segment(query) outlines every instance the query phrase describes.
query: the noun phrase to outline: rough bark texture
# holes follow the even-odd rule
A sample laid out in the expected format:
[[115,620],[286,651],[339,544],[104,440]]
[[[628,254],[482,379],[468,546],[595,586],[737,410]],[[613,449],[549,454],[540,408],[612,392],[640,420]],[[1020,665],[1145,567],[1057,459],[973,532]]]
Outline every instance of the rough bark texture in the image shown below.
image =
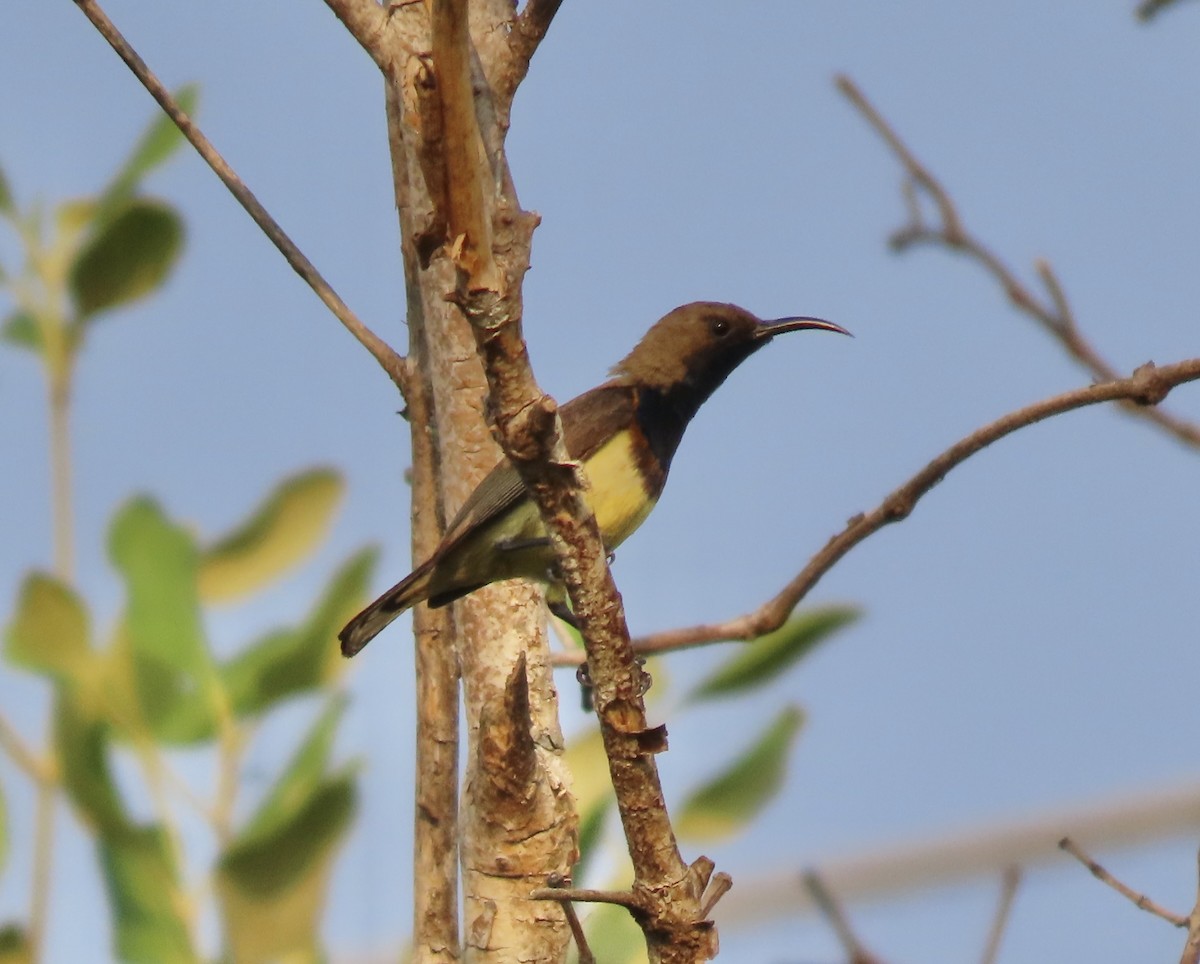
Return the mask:
[[[390,87],[392,147],[409,294],[412,377],[422,388],[430,446],[414,443],[414,457],[426,458],[447,515],[455,510],[499,455],[483,417],[485,399],[497,437],[540,505],[587,645],[597,706],[619,808],[636,874],[628,904],[645,933],[652,961],[701,961],[716,954],[716,934],[699,909],[710,865],[684,865],[668,819],[653,755],[665,748],[665,730],[647,725],[642,698],[643,684],[594,518],[584,495],[587,479],[563,448],[554,403],[534,383],[521,333],[521,287],[537,217],[520,208],[503,150],[512,96],[559,3],[555,0],[531,1],[519,15],[510,0],[445,0],[376,7],[372,0],[327,0],[381,68]],[[558,903],[528,898],[531,892],[568,873],[575,856],[576,822],[558,755],[563,743],[536,593],[510,583],[476,592],[456,606],[451,625],[418,618],[418,672],[447,673],[443,635],[453,625],[463,682],[469,743],[460,840],[464,888],[463,957],[469,960],[560,960],[570,935]],[[443,681],[419,683],[422,754],[418,785],[418,822],[418,908],[415,939],[418,960],[453,960],[452,886],[448,884],[448,756],[440,744],[452,731]],[[420,874],[438,878],[432,890]]]
[[[562,959],[570,937],[560,906],[527,900],[529,892],[553,874],[568,875],[575,856],[576,821],[559,757],[563,745],[536,589],[512,583],[479,591],[453,607],[453,619],[420,605],[416,617],[419,686],[415,938],[418,961],[458,960],[458,944],[466,960]],[[414,436],[424,433],[433,444],[420,455],[430,461],[439,501],[451,515],[501,454],[482,415],[487,388],[469,325],[447,297],[454,291],[456,276],[446,233],[447,183],[440,151],[443,127],[433,74],[425,61],[401,49],[391,75],[392,151],[409,295],[410,356],[414,378],[432,401],[419,424],[412,404]],[[461,824],[455,823],[454,776],[445,769],[456,758],[446,740],[456,736],[457,708],[445,688],[455,686],[455,648],[463,679],[468,752]],[[422,4],[396,9],[391,20],[409,50],[429,50],[429,25]],[[461,938],[451,923],[457,914],[452,862],[460,844],[465,914]],[[511,744],[513,751],[498,753],[495,742],[479,749],[481,723],[485,731]],[[512,753],[524,749],[525,768],[520,782],[511,776]],[[418,543],[414,529],[414,553],[423,558],[432,546]],[[478,27],[484,34],[498,31],[495,22]],[[511,677],[519,662],[523,669],[520,682]],[[414,464],[414,486],[423,475]]]

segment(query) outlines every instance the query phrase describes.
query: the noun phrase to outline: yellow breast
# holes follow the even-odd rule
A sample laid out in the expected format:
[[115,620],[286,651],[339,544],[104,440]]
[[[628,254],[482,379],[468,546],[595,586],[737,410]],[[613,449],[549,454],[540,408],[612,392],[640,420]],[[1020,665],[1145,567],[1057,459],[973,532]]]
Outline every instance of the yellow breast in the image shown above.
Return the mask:
[[633,438],[628,432],[620,432],[584,463],[591,487],[589,499],[607,548],[614,549],[644,522],[654,505],[654,500],[648,495],[643,477],[638,467]]

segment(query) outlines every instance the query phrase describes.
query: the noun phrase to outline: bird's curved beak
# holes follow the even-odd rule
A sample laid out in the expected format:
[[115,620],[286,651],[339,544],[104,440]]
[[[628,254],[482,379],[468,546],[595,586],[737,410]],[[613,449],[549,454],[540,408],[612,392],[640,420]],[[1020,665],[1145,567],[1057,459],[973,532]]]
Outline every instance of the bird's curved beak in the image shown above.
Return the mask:
[[755,333],[756,340],[768,340],[776,335],[788,332],[802,330],[822,330],[834,332],[853,337],[851,332],[839,325],[823,319],[808,317],[786,317],[761,322]]

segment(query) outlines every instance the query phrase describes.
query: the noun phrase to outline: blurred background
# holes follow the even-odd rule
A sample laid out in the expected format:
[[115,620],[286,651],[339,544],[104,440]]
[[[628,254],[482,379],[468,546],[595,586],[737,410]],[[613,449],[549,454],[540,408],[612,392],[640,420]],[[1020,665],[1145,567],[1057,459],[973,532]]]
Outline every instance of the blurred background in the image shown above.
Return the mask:
[[[832,84],[836,71],[851,75],[954,196],[965,222],[1037,290],[1034,258],[1052,262],[1086,336],[1121,370],[1197,356],[1200,234],[1199,6],[1181,3],[1144,25],[1130,3],[945,4],[566,2],[517,97],[508,152],[523,204],[543,216],[525,289],[525,329],[537,378],[560,401],[596,384],[659,315],[691,299],[734,301],[763,316],[818,314],[851,328],[854,340],[809,335],[783,340],[738,371],[692,426],[656,514],[619,553],[614,570],[635,634],[729,617],[753,608],[783,585],[830,536],[964,434],[1010,410],[1091,380],[973,264],[935,249],[890,254],[885,238],[905,220],[898,163]],[[744,834],[702,847],[736,882],[1056,809],[1178,786],[1196,778],[1200,452],[1111,407],[1092,408],[1019,432],[955,470],[906,521],[869,539],[823,579],[808,601],[857,603],[866,615],[748,706],[714,704],[675,719],[670,698],[727,655],[714,648],[671,656],[660,682],[672,750],[660,760],[670,800],[722,755],[731,758],[788,702],[808,714],[782,794]],[[320,464],[338,468],[348,485],[334,530],[313,561],[249,603],[207,614],[207,631],[218,653],[307,611],[339,562],[368,542],[382,547],[372,592],[408,572],[407,432],[392,385],[302,284],[196,156],[184,150],[144,185],[183,213],[188,248],[165,290],[93,331],[75,384],[76,585],[101,630],[118,614],[124,593],[105,550],[113,512],[141,491],[207,539],[232,529],[281,477]],[[395,345],[406,345],[399,250],[378,71],[321,2],[180,5],[111,0],[107,11],[167,86],[200,83],[199,122],[219,149],[357,313]],[[0,44],[0,163],[21,206],[99,191],[152,116],[152,102],[71,2],[10,4]],[[322,934],[335,961],[394,955],[410,929],[412,658],[405,620],[353,664],[337,757],[363,759],[361,809],[335,870]],[[1183,938],[1061,858],[1030,870],[1019,892],[1001,961],[1172,960]],[[51,566],[50,499],[43,382],[29,355],[0,352],[0,600],[15,600],[27,570]],[[999,886],[994,876],[848,906],[860,937],[889,961],[977,960]],[[110,938],[103,886],[90,839],[62,806],[45,960],[96,960]],[[1196,833],[1097,855],[1124,880],[1184,914],[1196,899]],[[724,957],[750,961],[837,961],[841,950],[821,920],[801,917],[721,927]],[[32,792],[7,757],[0,757],[11,849],[0,879],[0,921],[27,914]],[[261,794],[313,715],[302,699],[269,718],[249,748],[245,807]],[[0,708],[14,728],[38,746],[47,720],[45,683],[0,666]],[[1184,386],[1165,406],[1200,421],[1198,390]],[[0,236],[0,262],[12,268],[21,252],[10,231]],[[184,844],[202,860],[208,843],[198,827]],[[203,779],[203,761],[179,762]]]

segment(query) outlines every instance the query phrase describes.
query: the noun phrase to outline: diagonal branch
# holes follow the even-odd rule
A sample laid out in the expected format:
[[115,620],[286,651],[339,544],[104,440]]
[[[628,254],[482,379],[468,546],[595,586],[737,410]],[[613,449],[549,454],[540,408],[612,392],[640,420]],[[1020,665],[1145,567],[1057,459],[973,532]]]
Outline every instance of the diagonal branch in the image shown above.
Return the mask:
[[[1159,367],[1147,363],[1128,377],[1069,391],[1016,410],[979,429],[948,448],[887,497],[872,511],[854,516],[776,596],[752,612],[721,622],[675,629],[640,637],[634,643],[635,651],[642,656],[720,641],[751,640],[780,627],[797,605],[827,571],[860,542],[883,527],[908,517],[918,501],[954,468],[993,443],[1018,430],[1051,417],[1083,407],[1104,402],[1123,401],[1142,406],[1158,404],[1175,386],[1200,379],[1200,357]],[[582,660],[575,652],[555,654],[555,665],[576,665]]]
[[527,0],[520,14],[513,19],[509,42],[509,70],[504,72],[497,94],[505,116],[517,88],[527,74],[532,57],[549,30],[552,21],[563,0]]
[[388,28],[391,14],[388,8],[373,0],[325,0],[328,7],[383,71],[387,73],[392,66],[387,56],[389,46],[383,42],[383,35]]
[[73,0],[170,118],[291,266],[346,328],[371,354],[403,393],[407,376],[404,359],[360,320],[283,230],[174,99],[94,0]]
[[1187,927],[1188,919],[1161,906],[1144,894],[1135,891],[1117,878],[1080,848],[1070,837],[1063,837],[1059,843],[1060,849],[1072,855],[1090,871],[1092,875],[1118,892],[1137,907],[1180,928]]
[[[1105,359],[1083,334],[1071,310],[1060,282],[1049,263],[1041,259],[1034,265],[1046,291],[1045,299],[1039,299],[1015,274],[996,253],[964,228],[961,217],[949,193],[911,151],[891,126],[849,77],[842,75],[835,78],[835,84],[885,142],[899,161],[906,174],[905,194],[909,210],[909,223],[892,233],[889,244],[895,251],[903,251],[918,244],[937,245],[966,255],[979,264],[999,283],[1013,304],[1055,338],[1072,357],[1098,380],[1109,381],[1119,378],[1119,370]],[[1187,445],[1200,448],[1200,425],[1155,408],[1140,407],[1132,403],[1124,405],[1126,410],[1152,421]],[[921,193],[930,199],[936,209],[940,224],[930,225],[924,221],[919,203]]]

